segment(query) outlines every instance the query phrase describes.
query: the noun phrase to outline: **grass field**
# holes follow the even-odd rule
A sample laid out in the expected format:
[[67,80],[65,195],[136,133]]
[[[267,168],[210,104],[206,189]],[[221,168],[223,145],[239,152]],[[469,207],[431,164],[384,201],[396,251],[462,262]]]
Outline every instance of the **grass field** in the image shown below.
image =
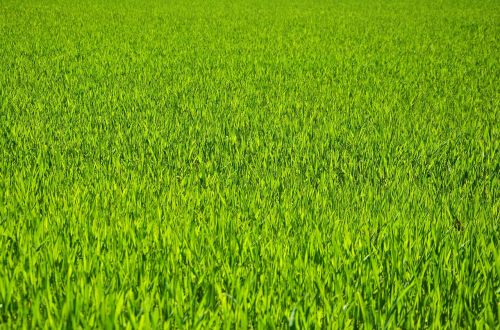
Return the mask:
[[151,328],[224,329],[449,328],[499,328],[500,297],[500,1],[324,0],[183,1],[179,0],[0,0],[0,328]]

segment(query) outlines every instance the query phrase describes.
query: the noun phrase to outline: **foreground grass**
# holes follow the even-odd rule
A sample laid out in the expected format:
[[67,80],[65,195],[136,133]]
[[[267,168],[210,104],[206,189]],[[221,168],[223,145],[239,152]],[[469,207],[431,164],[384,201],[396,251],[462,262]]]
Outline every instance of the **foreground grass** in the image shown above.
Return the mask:
[[347,328],[498,327],[500,290],[499,219],[500,214],[499,5],[497,1],[295,1],[19,1],[0,1],[0,325],[7,327],[73,327],[286,328]]

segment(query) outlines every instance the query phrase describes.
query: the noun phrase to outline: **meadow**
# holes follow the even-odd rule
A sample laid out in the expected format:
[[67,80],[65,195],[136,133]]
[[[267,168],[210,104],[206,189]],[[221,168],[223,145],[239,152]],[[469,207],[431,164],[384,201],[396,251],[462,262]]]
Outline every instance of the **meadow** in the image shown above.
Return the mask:
[[500,1],[476,0],[316,0],[192,0],[0,0],[0,328],[86,328],[285,329],[459,328],[498,329],[500,300]]

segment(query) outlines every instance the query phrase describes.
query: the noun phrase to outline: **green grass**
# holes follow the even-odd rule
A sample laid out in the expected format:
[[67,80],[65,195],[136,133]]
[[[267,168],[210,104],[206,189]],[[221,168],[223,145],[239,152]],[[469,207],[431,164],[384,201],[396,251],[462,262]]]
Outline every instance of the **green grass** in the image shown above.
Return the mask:
[[257,329],[288,328],[499,328],[500,272],[500,2],[495,1],[298,0],[252,1],[110,0],[0,0],[0,328],[252,328]]

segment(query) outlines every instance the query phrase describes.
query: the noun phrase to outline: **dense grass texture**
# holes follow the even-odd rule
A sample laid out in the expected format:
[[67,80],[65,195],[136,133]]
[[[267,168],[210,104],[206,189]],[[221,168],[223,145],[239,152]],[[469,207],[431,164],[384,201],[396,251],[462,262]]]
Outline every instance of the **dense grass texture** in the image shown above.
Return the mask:
[[500,214],[500,1],[455,0],[314,0],[162,0],[0,0],[0,328],[105,328],[268,329],[405,328],[499,328]]

